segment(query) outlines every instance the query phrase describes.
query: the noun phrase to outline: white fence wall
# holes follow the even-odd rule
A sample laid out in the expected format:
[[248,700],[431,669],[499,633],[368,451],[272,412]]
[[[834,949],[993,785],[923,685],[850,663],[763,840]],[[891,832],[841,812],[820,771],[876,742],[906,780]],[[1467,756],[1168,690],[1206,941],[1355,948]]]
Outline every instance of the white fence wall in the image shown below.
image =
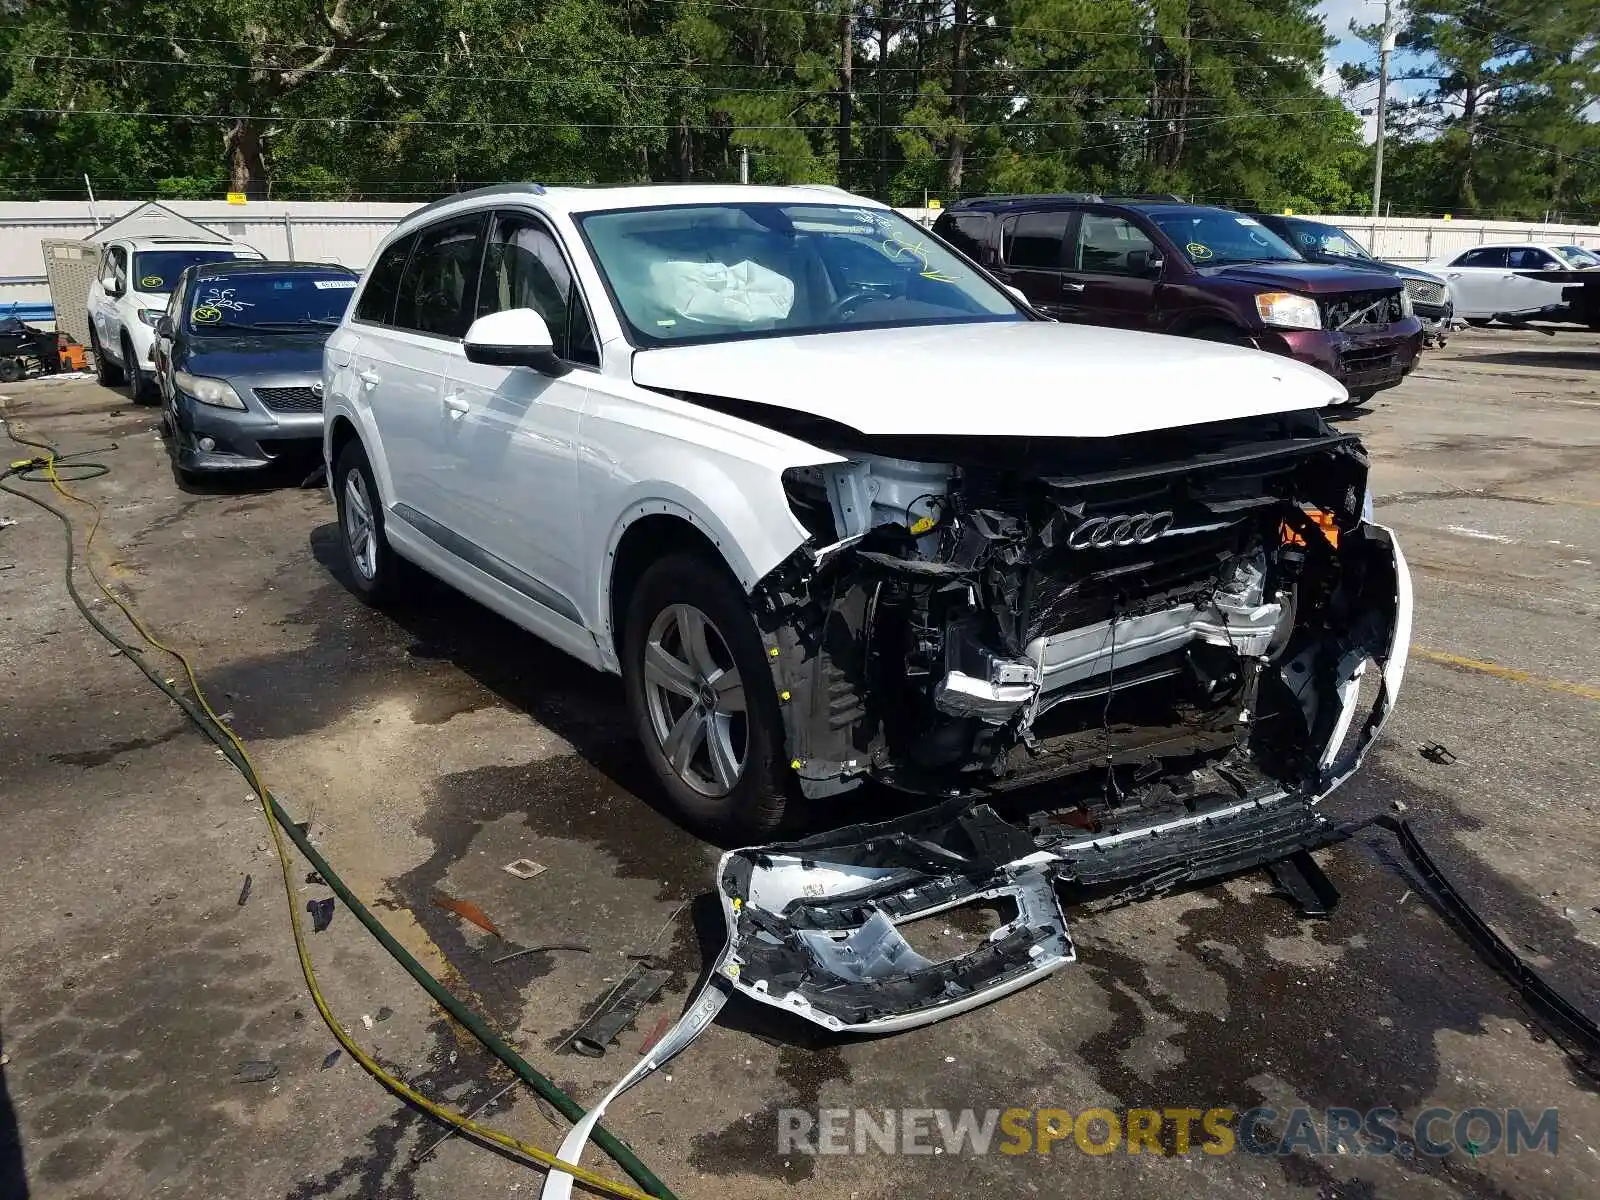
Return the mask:
[[[163,201],[166,206],[226,236],[251,244],[270,257],[333,262],[363,268],[388,229],[419,205],[403,203],[254,202],[241,207],[221,201]],[[1539,241],[1577,244],[1600,248],[1600,227],[1532,223],[1348,216],[1314,216],[1319,220],[1341,226],[1380,258],[1420,264],[1480,244],[1499,241]],[[96,226],[87,201],[0,202],[0,314],[12,303],[36,304],[49,302],[41,248],[42,238],[85,238]],[[95,208],[102,222],[131,211],[138,201],[100,201]],[[930,225],[938,210],[908,209],[899,210]]]
[[[417,204],[384,203],[254,202],[240,207],[221,201],[162,201],[165,206],[225,236],[250,244],[271,258],[334,262],[363,269],[386,233]],[[96,224],[87,202],[0,202],[0,314],[12,303],[32,304],[50,301],[45,281],[42,241],[47,238],[83,239],[94,232]],[[141,201],[101,201],[94,207],[102,224],[135,208]]]

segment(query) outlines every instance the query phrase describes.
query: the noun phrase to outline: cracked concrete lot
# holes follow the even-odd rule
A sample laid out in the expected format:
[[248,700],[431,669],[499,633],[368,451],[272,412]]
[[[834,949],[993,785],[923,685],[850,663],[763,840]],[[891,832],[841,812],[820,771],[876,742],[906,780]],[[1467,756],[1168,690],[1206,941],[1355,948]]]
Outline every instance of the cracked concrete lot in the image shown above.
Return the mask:
[[[1377,832],[1318,855],[1344,897],[1331,920],[1307,923],[1271,891],[1264,873],[1074,922],[1080,961],[1038,986],[943,1024],[881,1040],[835,1041],[736,1001],[683,1058],[614,1105],[607,1121],[683,1197],[1117,1196],[1564,1197],[1600,1194],[1600,1094],[1416,892],[1392,841]],[[151,411],[83,379],[4,387],[17,428],[108,464],[109,475],[77,485],[106,511],[91,560],[156,630],[193,653],[210,696],[248,742],[270,785],[397,937],[582,1103],[593,1102],[685,1001],[721,935],[708,895],[716,852],[661,815],[630,737],[619,687],[438,586],[395,614],[364,609],[341,578],[329,499],[284,477],[185,492],[176,485]],[[62,582],[62,531],[49,515],[1,493],[0,651],[6,670],[0,732],[0,1036],[3,1070],[0,1195],[439,1199],[537,1194],[538,1172],[455,1137],[416,1163],[442,1132],[339,1056],[303,989],[284,912],[328,893],[300,881],[287,902],[262,818],[238,775],[71,607]],[[1473,332],[1426,356],[1416,376],[1351,423],[1369,442],[1379,518],[1399,529],[1416,580],[1417,616],[1409,679],[1387,738],[1336,806],[1352,815],[1404,805],[1428,844],[1490,921],[1590,1013],[1600,1003],[1600,336]],[[1050,1153],[810,1155],[778,1146],[783,1110],[1249,1108],[1395,1108],[1402,1129],[1426,1107],[1559,1110],[1559,1151],[1442,1157],[1084,1153],[1068,1138]],[[509,1079],[342,911],[310,944],[331,1005],[354,1035],[426,1092],[471,1110]],[[567,1036],[642,951],[654,948],[675,974],[603,1060],[562,1051]],[[499,1126],[553,1150],[563,1134],[530,1097],[515,1091],[487,1114]],[[433,903],[440,895],[473,901],[498,925],[499,939]],[[510,949],[556,943],[588,946],[493,963]],[[501,868],[525,856],[547,869],[524,881]],[[979,928],[955,920],[930,935],[958,943]],[[250,1060],[275,1064],[271,1080],[238,1078]],[[1456,757],[1441,765],[1417,752],[1435,741]]]

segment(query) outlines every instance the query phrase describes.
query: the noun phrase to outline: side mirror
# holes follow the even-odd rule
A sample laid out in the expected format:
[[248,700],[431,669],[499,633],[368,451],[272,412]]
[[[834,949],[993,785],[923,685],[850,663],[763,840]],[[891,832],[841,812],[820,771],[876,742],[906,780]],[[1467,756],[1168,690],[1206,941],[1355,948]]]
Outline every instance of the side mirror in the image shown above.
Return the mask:
[[155,328],[156,337],[167,338],[172,338],[174,331],[172,319],[169,315],[162,315],[157,321]]
[[106,293],[114,298],[119,298],[125,293],[126,289],[124,282],[119,277],[113,277],[103,283]]
[[546,374],[560,374],[565,368],[554,352],[552,336],[543,317],[531,308],[517,308],[486,315],[473,322],[464,339],[464,354],[470,362],[501,366],[525,366]]
[[1158,252],[1138,250],[1128,252],[1127,261],[1130,272],[1136,275],[1155,276],[1160,274],[1165,264],[1164,259]]

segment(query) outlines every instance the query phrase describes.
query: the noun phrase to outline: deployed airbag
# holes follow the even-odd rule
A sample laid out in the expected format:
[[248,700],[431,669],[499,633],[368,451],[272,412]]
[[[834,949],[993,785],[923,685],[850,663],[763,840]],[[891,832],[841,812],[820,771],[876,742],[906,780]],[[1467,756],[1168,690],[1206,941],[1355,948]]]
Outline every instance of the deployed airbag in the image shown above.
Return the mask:
[[786,318],[794,304],[794,283],[784,276],[749,260],[733,264],[671,260],[650,264],[650,278],[659,304],[669,311],[681,314],[685,319],[726,324],[754,324]]

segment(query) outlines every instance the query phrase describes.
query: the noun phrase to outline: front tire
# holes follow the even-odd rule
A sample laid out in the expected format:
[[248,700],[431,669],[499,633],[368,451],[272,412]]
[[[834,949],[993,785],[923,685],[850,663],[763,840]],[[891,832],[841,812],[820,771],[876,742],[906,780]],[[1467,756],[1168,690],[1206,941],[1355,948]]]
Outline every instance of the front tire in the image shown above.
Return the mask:
[[622,667],[628,703],[645,755],[677,813],[692,827],[719,837],[758,840],[781,827],[788,799],[783,726],[767,657],[744,595],[723,567],[694,554],[675,554],[661,558],[646,570],[631,595],[624,622]]
[[335,466],[334,485],[339,520],[340,540],[347,568],[359,598],[374,606],[391,602],[404,590],[404,565],[386,541],[383,509],[370,463],[360,442],[352,439],[342,450]]

